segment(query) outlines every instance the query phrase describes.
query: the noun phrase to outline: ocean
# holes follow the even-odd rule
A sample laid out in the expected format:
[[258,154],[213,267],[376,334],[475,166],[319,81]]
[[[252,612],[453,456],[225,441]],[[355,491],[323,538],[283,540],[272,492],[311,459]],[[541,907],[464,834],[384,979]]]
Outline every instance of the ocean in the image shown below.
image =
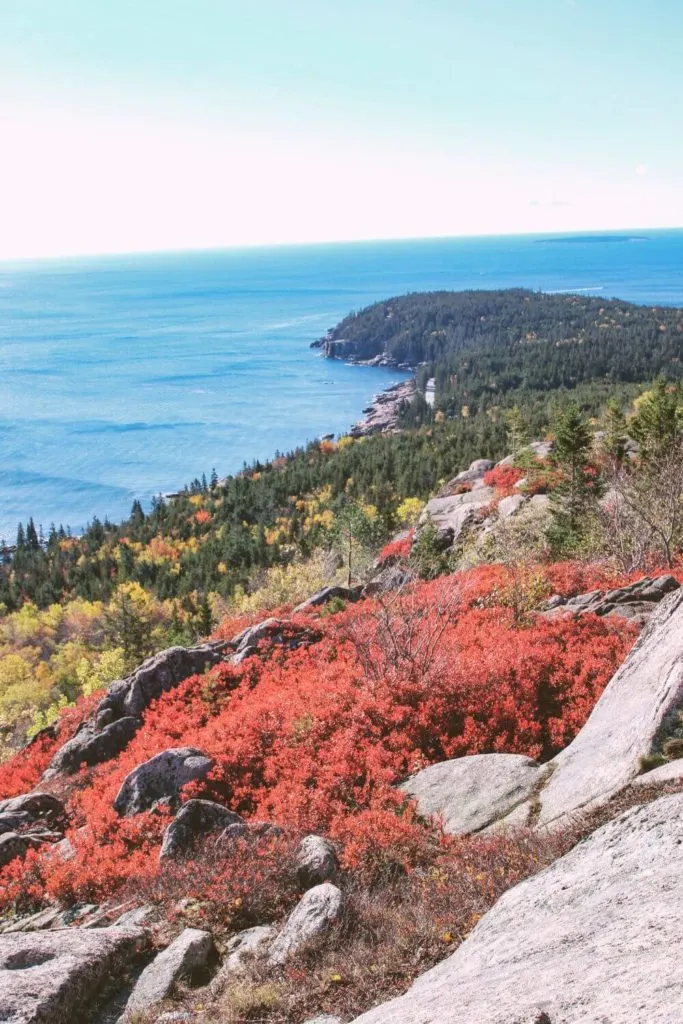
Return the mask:
[[386,297],[418,290],[513,287],[613,296],[648,304],[683,304],[683,230],[557,238],[511,237],[405,241],[103,257],[0,264],[0,537],[13,540],[18,522],[31,516],[47,530],[51,523],[69,525],[76,532],[95,516],[115,520],[126,517],[135,498],[148,505],[154,495],[171,492],[214,468],[221,476],[327,433],[345,432],[376,393],[406,375],[394,370],[352,366],[325,360],[309,345],[350,311]]

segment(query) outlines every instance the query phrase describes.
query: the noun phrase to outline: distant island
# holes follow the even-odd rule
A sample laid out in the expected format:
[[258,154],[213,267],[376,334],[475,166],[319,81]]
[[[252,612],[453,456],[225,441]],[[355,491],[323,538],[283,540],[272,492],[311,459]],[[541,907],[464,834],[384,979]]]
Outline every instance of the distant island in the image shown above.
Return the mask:
[[645,241],[649,240],[648,236],[640,235],[616,235],[608,234],[606,235],[586,235],[564,236],[536,239],[534,244],[583,244],[622,243],[638,241]]

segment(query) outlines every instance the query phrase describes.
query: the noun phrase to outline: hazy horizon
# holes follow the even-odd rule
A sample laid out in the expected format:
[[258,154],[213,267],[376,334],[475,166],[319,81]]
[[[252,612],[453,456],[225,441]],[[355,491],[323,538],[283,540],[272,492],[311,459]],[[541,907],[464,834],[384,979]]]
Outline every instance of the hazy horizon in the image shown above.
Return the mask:
[[569,231],[523,232],[485,232],[466,234],[328,239],[292,242],[288,241],[229,245],[217,245],[139,249],[68,252],[49,255],[0,257],[0,267],[33,262],[57,262],[93,258],[178,255],[247,252],[262,250],[323,248],[337,246],[406,244],[456,241],[510,239],[544,239],[601,236],[628,236],[638,234],[657,234],[683,232],[683,223],[665,227],[636,226],[628,225],[624,227],[579,229]]

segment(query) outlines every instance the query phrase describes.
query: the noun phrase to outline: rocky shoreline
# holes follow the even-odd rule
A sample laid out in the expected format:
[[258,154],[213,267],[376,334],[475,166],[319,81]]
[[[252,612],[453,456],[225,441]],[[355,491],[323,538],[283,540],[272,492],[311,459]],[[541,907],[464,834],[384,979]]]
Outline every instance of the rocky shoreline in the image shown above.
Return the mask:
[[398,419],[401,408],[404,403],[411,401],[416,391],[416,380],[412,378],[392,385],[375,396],[372,402],[363,412],[363,418],[355,423],[349,432],[352,437],[361,437],[398,430]]

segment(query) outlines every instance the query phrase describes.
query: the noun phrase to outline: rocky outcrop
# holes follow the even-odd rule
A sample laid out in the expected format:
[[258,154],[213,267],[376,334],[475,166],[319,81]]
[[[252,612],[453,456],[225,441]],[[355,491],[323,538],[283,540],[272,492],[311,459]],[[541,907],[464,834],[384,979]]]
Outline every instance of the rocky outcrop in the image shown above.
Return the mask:
[[128,716],[139,716],[152,702],[190,676],[201,673],[221,660],[227,648],[226,642],[220,641],[189,648],[172,647],[147,660],[127,679],[112,683],[97,710],[97,727],[104,727],[112,720]]
[[209,800],[191,799],[183,805],[165,831],[160,854],[161,860],[177,857],[186,851],[194,844],[199,837],[212,833],[220,832],[233,824],[244,824],[242,817],[219,804]]
[[390,564],[381,568],[367,583],[363,589],[362,596],[365,598],[395,591],[401,589],[416,578],[413,572],[403,564]]
[[310,942],[324,934],[340,917],[343,907],[343,896],[340,890],[329,881],[308,890],[287,920],[271,947],[267,963],[272,967],[282,967],[289,958]]
[[530,797],[538,784],[540,767],[536,761],[522,755],[493,753],[464,757],[433,765],[421,771],[400,786],[401,790],[416,800],[419,813],[424,816],[437,816],[442,819],[445,831],[452,834],[467,834],[480,831],[507,814]]
[[325,605],[330,601],[336,598],[351,603],[356,601],[360,598],[362,591],[362,586],[355,587],[329,586],[320,590],[294,608],[294,614]]
[[128,1000],[122,1021],[129,1021],[139,1014],[149,1010],[156,1006],[169,996],[176,982],[182,977],[191,976],[193,972],[206,966],[213,951],[213,939],[210,932],[189,928],[183,931],[167,948],[157,955],[141,974]]
[[357,1018],[356,1024],[461,1024],[466,1020],[482,1024],[548,1024],[635,1024],[673,1024],[680,1020],[680,994],[683,989],[683,963],[678,952],[683,927],[683,876],[680,870],[680,852],[683,842],[683,795],[677,794],[631,810],[603,827],[541,873],[506,892],[450,958],[418,979],[408,993]]
[[453,494],[455,490],[465,484],[474,484],[483,480],[484,474],[494,468],[495,463],[487,459],[479,459],[472,462],[468,469],[459,473],[444,486],[441,492],[441,496],[448,496]]
[[[572,743],[544,767],[545,781],[538,793],[533,807],[528,805],[529,819],[541,825],[560,825],[577,813],[604,802],[635,779],[641,772],[641,759],[651,754],[666,735],[667,727],[683,704],[683,589],[679,588],[661,602],[629,655],[606,688],[586,723]],[[521,811],[515,813],[515,821],[521,822]]]
[[6,1024],[68,1024],[80,1018],[84,1010],[91,1014],[103,989],[142,952],[146,943],[145,935],[141,930],[116,928],[92,929],[71,928],[62,930],[27,934],[0,935],[0,1019]]
[[170,748],[137,766],[124,780],[113,805],[118,814],[122,816],[131,816],[150,809],[158,802],[174,802],[183,786],[192,781],[205,777],[213,766],[213,761],[196,748]]
[[552,450],[552,441],[534,441],[527,445],[521,452],[516,455],[512,454],[508,455],[497,463],[498,466],[512,466],[522,453],[528,456],[533,455],[538,461],[542,461],[548,457]]
[[434,498],[427,503],[421,514],[416,530],[417,535],[429,524],[435,529],[437,541],[444,549],[457,545],[467,531],[477,520],[478,514],[489,505],[495,496],[495,488],[483,486],[463,493]]
[[230,641],[230,646],[234,652],[231,656],[230,660],[233,664],[238,665],[247,658],[257,653],[261,641],[268,640],[275,645],[289,649],[295,649],[303,644],[315,642],[320,638],[320,634],[314,630],[296,625],[288,620],[271,617],[259,623],[244,630]]
[[73,738],[58,750],[44,775],[47,780],[59,774],[69,774],[78,770],[81,764],[94,765],[115,757],[124,749],[141,724],[140,716],[153,700],[172,689],[189,676],[201,673],[221,660],[229,645],[222,640],[190,648],[172,647],[147,660],[134,672],[124,679],[113,682],[91,718],[82,724]]
[[307,889],[325,882],[336,880],[339,867],[335,847],[331,842],[323,837],[315,835],[309,835],[302,840],[295,852],[294,859],[297,879],[302,887]]
[[581,615],[591,613],[600,616],[620,616],[642,624],[647,621],[660,601],[669,594],[681,588],[678,582],[671,574],[657,577],[646,577],[632,584],[607,591],[595,590],[566,600],[557,594],[549,600],[547,609],[542,614],[550,619],[568,615]]
[[273,643],[292,649],[304,643],[315,642],[320,636],[316,631],[295,625],[287,620],[270,618],[243,631],[229,641],[213,641],[192,648],[172,647],[147,660],[130,676],[112,683],[91,717],[81,724],[73,737],[57,751],[43,777],[47,779],[76,772],[82,765],[93,766],[117,756],[125,748],[142,724],[142,715],[151,702],[189,677],[203,672],[227,658],[236,665],[257,652],[260,641],[267,638]]
[[0,813],[0,835],[14,831],[30,823],[30,819],[28,815],[24,813],[17,813],[7,812],[5,813]]
[[98,730],[95,720],[82,723],[73,737],[64,744],[55,756],[44,776],[47,780],[57,774],[72,774],[78,771],[82,765],[93,766],[116,757],[128,744],[140,726],[140,719],[130,716],[126,716]]

